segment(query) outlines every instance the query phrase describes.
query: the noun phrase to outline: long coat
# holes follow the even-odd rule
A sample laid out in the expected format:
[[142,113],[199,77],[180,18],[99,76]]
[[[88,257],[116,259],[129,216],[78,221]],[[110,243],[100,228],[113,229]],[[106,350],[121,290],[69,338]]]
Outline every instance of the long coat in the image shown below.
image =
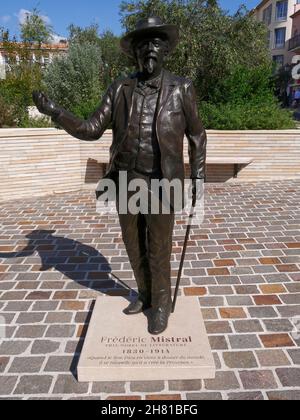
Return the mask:
[[[178,77],[165,70],[163,70],[162,85],[156,116],[156,132],[161,154],[161,168],[163,177],[170,181],[174,179],[184,180],[185,175],[183,145],[185,134],[189,143],[189,152],[191,171],[191,178],[205,178],[205,172],[207,137],[206,132],[198,115],[195,91],[192,82],[184,78]],[[98,140],[103,134],[107,127],[112,126],[113,132],[113,140],[110,152],[110,163],[105,177],[109,177],[114,170],[114,162],[123,141],[130,136],[132,119],[138,117],[132,114],[132,104],[133,92],[137,82],[137,76],[134,75],[123,80],[118,80],[111,85],[105,95],[100,106],[88,120],[83,121],[62,109],[56,120],[68,133],[77,138],[88,141]]]

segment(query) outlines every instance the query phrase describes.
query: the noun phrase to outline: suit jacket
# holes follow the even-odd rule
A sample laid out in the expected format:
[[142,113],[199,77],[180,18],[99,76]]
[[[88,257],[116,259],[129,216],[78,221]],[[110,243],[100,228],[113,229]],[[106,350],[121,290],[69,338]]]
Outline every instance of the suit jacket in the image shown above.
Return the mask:
[[[191,178],[205,178],[206,157],[207,135],[198,114],[195,91],[191,81],[174,75],[164,69],[162,80],[162,86],[156,114],[156,132],[161,154],[161,167],[163,176],[170,181],[174,179],[184,180],[185,176],[183,144],[185,134],[189,143],[189,152],[191,171]],[[114,82],[109,88],[103,99],[101,104],[89,120],[83,121],[63,109],[60,110],[60,114],[55,119],[69,134],[80,139],[88,141],[95,141],[101,137],[108,126],[112,125],[113,133],[113,140],[110,152],[110,161],[106,177],[110,177],[114,170],[114,162],[123,141],[130,135],[132,118],[138,118],[132,112],[132,104],[133,92],[137,82],[137,74],[125,79]]]

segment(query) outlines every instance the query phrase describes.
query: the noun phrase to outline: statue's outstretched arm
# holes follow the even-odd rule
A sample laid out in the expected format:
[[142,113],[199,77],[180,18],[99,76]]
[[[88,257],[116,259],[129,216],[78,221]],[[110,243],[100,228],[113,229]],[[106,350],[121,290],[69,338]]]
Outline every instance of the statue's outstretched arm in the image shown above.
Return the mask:
[[99,108],[95,112],[88,120],[84,120],[77,117],[70,112],[59,106],[49,99],[47,96],[40,92],[33,92],[33,100],[40,112],[51,117],[53,121],[57,123],[71,135],[82,140],[91,141],[98,140],[103,134],[111,122],[112,113],[113,91],[113,87],[110,87],[106,93]]

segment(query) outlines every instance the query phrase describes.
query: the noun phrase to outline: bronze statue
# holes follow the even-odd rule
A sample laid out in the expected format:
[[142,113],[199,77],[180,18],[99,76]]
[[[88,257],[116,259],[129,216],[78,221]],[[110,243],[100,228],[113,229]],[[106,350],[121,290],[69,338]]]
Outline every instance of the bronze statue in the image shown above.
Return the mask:
[[[163,24],[159,17],[151,17],[138,22],[136,30],[126,35],[121,41],[121,47],[124,53],[135,59],[138,71],[133,75],[125,79],[115,81],[109,88],[96,112],[86,121],[79,119],[50,100],[42,93],[36,92],[32,95],[39,111],[49,116],[71,135],[84,141],[97,141],[111,123],[113,130],[113,140],[109,168],[105,177],[112,178],[120,171],[127,171],[129,179],[142,178],[149,184],[152,179],[178,179],[184,182],[185,174],[183,151],[184,134],[188,137],[192,180],[205,179],[206,149],[207,139],[205,130],[198,116],[195,91],[191,81],[174,75],[163,68],[165,58],[176,46],[179,40],[179,32],[176,26]],[[138,287],[138,298],[125,309],[126,315],[135,315],[151,307],[151,315],[149,319],[149,333],[156,335],[165,332],[172,309],[171,286],[171,266],[172,238],[175,216],[171,210],[170,214],[125,214],[119,215],[123,238]]]

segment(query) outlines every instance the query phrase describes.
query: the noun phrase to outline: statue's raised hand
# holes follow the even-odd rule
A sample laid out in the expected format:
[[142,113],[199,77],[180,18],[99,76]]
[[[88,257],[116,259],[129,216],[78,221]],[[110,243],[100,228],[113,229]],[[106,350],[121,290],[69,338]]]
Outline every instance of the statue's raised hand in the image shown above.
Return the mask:
[[35,91],[34,91],[32,95],[33,96],[33,100],[35,104],[39,111],[40,112],[44,114],[49,116],[54,117],[58,116],[60,112],[60,109],[54,102],[47,98],[48,97],[41,92]]

